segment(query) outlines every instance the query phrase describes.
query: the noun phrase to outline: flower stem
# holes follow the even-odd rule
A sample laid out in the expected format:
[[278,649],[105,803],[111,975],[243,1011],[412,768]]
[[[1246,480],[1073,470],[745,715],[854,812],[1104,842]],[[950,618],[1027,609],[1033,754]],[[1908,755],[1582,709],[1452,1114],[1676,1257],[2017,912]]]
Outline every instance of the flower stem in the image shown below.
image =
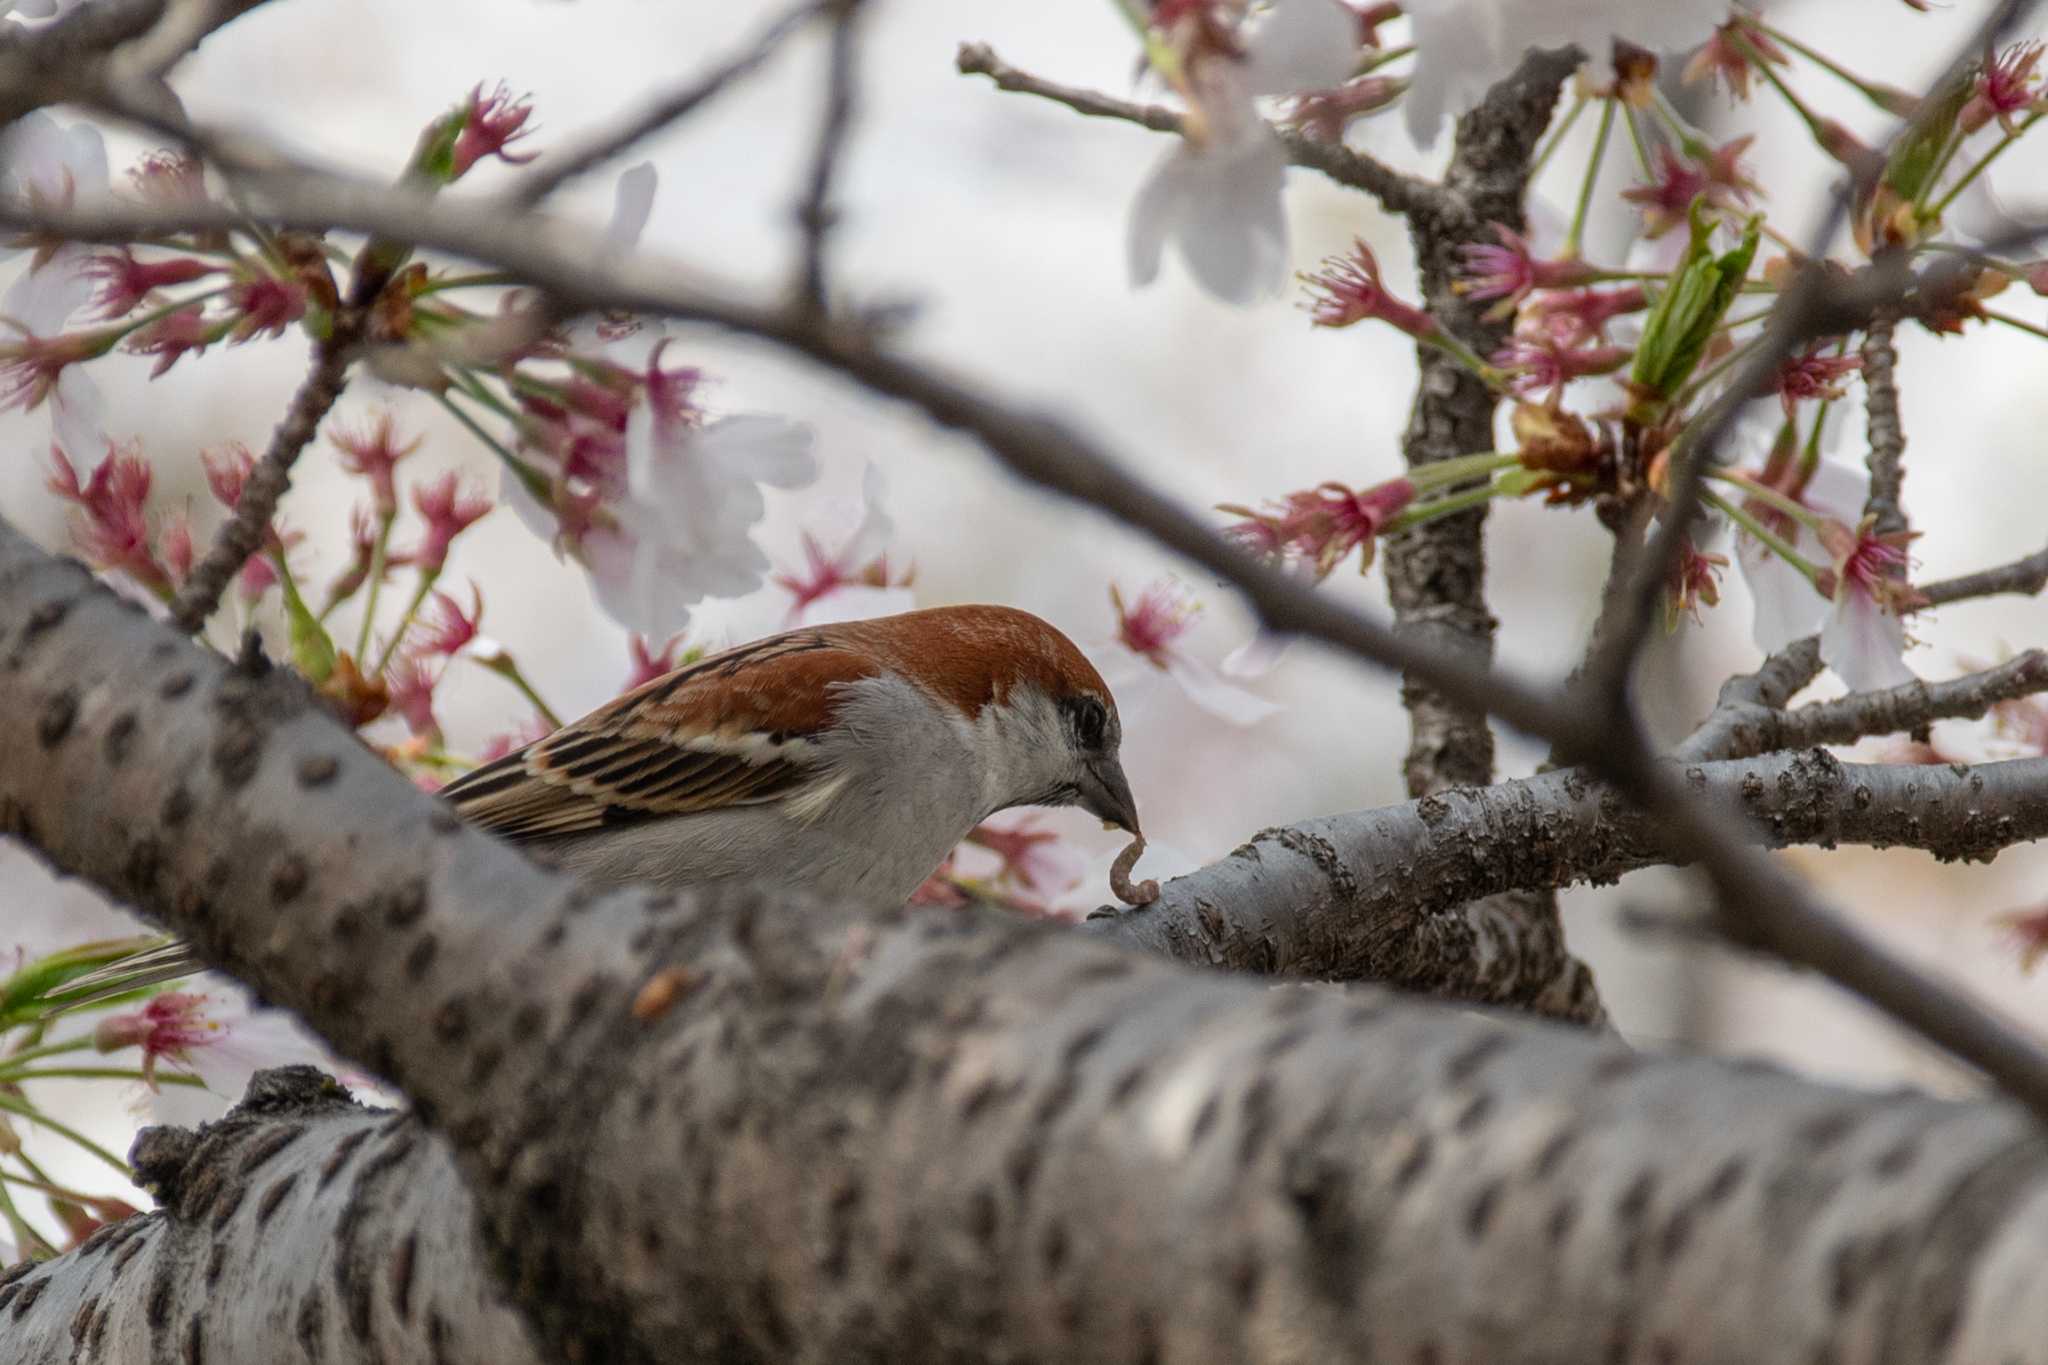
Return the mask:
[[1429,501],[1413,504],[1398,515],[1390,519],[1382,529],[1382,536],[1395,534],[1432,520],[1484,504],[1507,491],[1499,482],[1490,482],[1477,488],[1449,494]]
[[87,1049],[92,1046],[92,1039],[88,1036],[19,1050],[0,1059],[0,1067],[12,1068],[24,1062]]
[[[9,1084],[40,1079],[109,1079],[146,1081],[151,1080],[142,1071],[130,1068],[73,1067],[69,1068],[43,1068],[14,1073],[4,1073]],[[156,1083],[206,1088],[205,1082],[195,1075],[157,1075]]]
[[419,576],[419,580],[396,629],[387,640],[379,656],[373,676],[381,676],[390,663],[398,647],[439,575],[439,571],[429,572],[422,570]]
[[1965,172],[1941,199],[1933,205],[1932,212],[1937,217],[1944,215],[1955,199],[1996,159],[2044,116],[2040,112],[2029,116],[2017,130],[2010,131],[1981,158]]
[[1830,519],[1814,511],[1798,501],[1740,471],[1720,469],[1706,471],[1703,477],[1713,478],[1740,488],[1748,495],[1818,534]]
[[367,574],[366,594],[353,657],[360,661],[366,656],[375,620],[382,581],[384,577],[390,537],[396,518],[396,508],[380,516],[378,529],[374,540]]
[[2017,317],[1997,310],[1985,309],[1983,313],[1986,319],[2039,337],[2048,338],[2048,328],[2029,322]]
[[1420,465],[1409,470],[1405,477],[1419,491],[1447,486],[1485,475],[1520,463],[1520,455],[1489,451]]
[[544,506],[553,505],[553,493],[545,477],[529,463],[520,459],[481,426],[473,416],[454,403],[444,391],[435,397],[441,406],[485,446],[511,471],[528,493]]
[[1529,170],[1527,181],[1532,184],[1575,124],[1589,103],[1588,96],[1578,95],[1571,107],[1539,151]]
[[525,677],[508,653],[480,666],[510,682],[535,709],[540,718],[552,728],[559,729],[563,723]]
[[1818,568],[1796,552],[1792,546],[1741,507],[1710,489],[1702,487],[1700,494],[1703,502],[1721,512],[1737,525],[1782,558],[1818,588]]
[[[1850,86],[1880,107],[1889,110],[1892,106],[1883,98],[1877,85],[1858,76],[1830,58],[1780,29],[1752,19],[1753,25],[1760,31],[1780,44],[1792,50]],[[1750,52],[1752,61],[1757,61],[1753,45],[1745,43]]]
[[1582,235],[1590,203],[1605,155],[1615,115],[1616,99],[1609,97],[1603,101],[1602,115],[1567,235],[1560,254],[1566,258],[1576,258],[1579,254]]
[[1817,142],[1823,142],[1823,126],[1819,118],[1791,89],[1751,43],[1739,33],[1733,33],[1730,39],[1764,78],[1807,126]]
[[69,1140],[109,1165],[125,1179],[130,1179],[132,1174],[127,1164],[121,1158],[75,1129],[52,1118],[26,1102],[0,1093],[0,1112],[11,1113]]

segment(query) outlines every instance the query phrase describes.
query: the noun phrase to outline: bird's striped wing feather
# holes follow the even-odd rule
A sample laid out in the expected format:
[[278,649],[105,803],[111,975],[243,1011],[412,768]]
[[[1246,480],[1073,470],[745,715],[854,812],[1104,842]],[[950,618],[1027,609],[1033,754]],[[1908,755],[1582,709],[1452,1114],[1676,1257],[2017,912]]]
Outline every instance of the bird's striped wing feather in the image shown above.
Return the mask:
[[467,822],[513,840],[587,832],[633,820],[690,814],[786,798],[821,779],[813,737],[834,706],[833,688],[874,674],[873,660],[838,646],[829,631],[798,631],[714,655],[653,681],[575,723],[451,782],[441,793]]

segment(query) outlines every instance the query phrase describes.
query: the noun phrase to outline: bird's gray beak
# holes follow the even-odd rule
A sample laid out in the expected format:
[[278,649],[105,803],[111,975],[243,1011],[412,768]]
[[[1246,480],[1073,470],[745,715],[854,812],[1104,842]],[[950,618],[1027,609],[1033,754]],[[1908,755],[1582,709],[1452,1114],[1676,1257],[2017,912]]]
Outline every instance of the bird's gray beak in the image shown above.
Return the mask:
[[1134,797],[1118,762],[1112,757],[1084,767],[1080,784],[1080,805],[1106,822],[1116,825],[1135,835],[1140,832]]

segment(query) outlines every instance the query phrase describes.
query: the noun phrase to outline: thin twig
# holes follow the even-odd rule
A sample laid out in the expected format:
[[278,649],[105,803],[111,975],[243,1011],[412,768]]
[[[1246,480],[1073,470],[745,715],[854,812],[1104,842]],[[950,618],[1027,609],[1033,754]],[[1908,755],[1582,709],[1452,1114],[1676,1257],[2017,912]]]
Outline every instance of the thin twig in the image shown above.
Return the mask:
[[709,71],[659,95],[614,126],[598,132],[540,160],[515,183],[508,195],[510,202],[521,209],[531,209],[569,180],[582,176],[620,155],[634,144],[684,118],[765,63],[791,35],[820,10],[819,0],[807,0],[784,13],[761,31],[745,50]]
[[831,201],[833,184],[855,113],[858,66],[857,39],[861,0],[834,0],[827,86],[805,191],[796,213],[803,245],[795,293],[800,308],[822,315],[828,307],[826,255],[830,234],[837,217]]
[[[1445,192],[1434,184],[1406,174],[1338,142],[1321,140],[1295,132],[1274,129],[1292,164],[1319,171],[1331,180],[1370,193],[1388,212],[1403,213],[1439,204]],[[1086,116],[1109,118],[1129,122],[1156,132],[1181,134],[1184,116],[1166,106],[1130,102],[1042,79],[1007,64],[985,43],[963,43],[956,54],[956,68],[963,74],[987,75],[1000,90],[1039,96]]]
[[[1713,712],[1672,754],[1685,762],[1734,757],[1748,728],[1759,722],[1756,710],[1780,710],[1823,670],[1816,636],[1807,636],[1769,657],[1756,672],[1731,678],[1723,684]],[[1999,595],[2038,595],[2048,584],[2048,547],[2002,566],[1921,586],[1918,590],[1930,607]]]
[[355,350],[354,333],[343,334],[337,313],[337,331],[314,346],[312,366],[293,397],[264,454],[245,483],[230,519],[222,526],[211,548],[182,584],[170,609],[173,622],[187,633],[199,631],[218,606],[223,592],[244,563],[261,547],[264,533],[289,485],[291,468],[345,388],[347,370]]
[[1908,523],[1902,508],[1903,458],[1906,438],[1901,419],[1895,369],[1897,357],[1893,339],[1897,319],[1894,311],[1886,309],[1873,314],[1859,348],[1866,399],[1868,441],[1867,464],[1871,482],[1864,512],[1875,519],[1875,531],[1881,535],[1906,531]]
[[1755,704],[1737,711],[1726,739],[1717,748],[1714,758],[1739,759],[1759,754],[1826,744],[1848,744],[1866,736],[1910,732],[1935,720],[1982,717],[1996,704],[2048,690],[2048,655],[2031,650],[1991,668],[1953,680],[1931,683],[1918,680],[1876,692],[1859,693],[1789,711]]

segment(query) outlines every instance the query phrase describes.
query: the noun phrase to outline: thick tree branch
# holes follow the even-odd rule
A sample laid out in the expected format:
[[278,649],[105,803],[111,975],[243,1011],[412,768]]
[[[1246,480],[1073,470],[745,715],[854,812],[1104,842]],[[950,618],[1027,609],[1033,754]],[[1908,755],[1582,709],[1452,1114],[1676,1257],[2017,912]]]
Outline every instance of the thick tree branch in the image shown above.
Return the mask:
[[414,1117],[356,1106],[338,1084],[308,1066],[258,1073],[243,1103],[204,1130],[145,1129],[130,1152],[139,1180],[157,1199],[158,1211],[102,1229],[71,1254],[46,1265],[0,1272],[0,1305],[9,1365],[78,1365],[83,1362],[204,1361],[436,1362],[440,1365],[539,1365],[543,1361],[520,1314],[508,1304],[475,1232],[473,1205],[444,1144]]
[[[1333,815],[1261,833],[1226,859],[1163,885],[1160,900],[1141,908],[1104,907],[1087,927],[1118,942],[1241,971],[1381,981],[1408,989],[1503,1006],[1527,1007],[1546,990],[1547,944],[1530,944],[1457,907],[1474,898],[1612,881],[1629,870],[1687,859],[1666,842],[1658,821],[1575,768],[1442,793],[1397,806]],[[1757,842],[1773,849],[1798,844],[1920,848],[1943,860],[1987,860],[2002,849],[2048,835],[2048,759],[2027,759],[1969,767],[1847,764],[1815,750],[1685,766],[1681,776],[1698,798],[1739,815]]]
[[[1387,212],[1404,213],[1432,205],[1442,197],[1438,186],[1401,172],[1341,144],[1290,131],[1274,129],[1292,164],[1318,171],[1330,179],[1372,195]],[[962,43],[956,55],[956,68],[963,74],[988,76],[999,89],[1042,97],[1088,117],[1101,117],[1130,122],[1157,132],[1181,134],[1183,115],[1164,106],[1134,103],[1041,79],[1005,63],[984,43]]]
[[[1529,167],[1571,63],[1539,53],[1458,122],[1444,196],[1408,215],[1426,307],[1457,339],[1482,356],[1504,341],[1507,328],[1457,291],[1464,247],[1490,235],[1492,222],[1521,228]],[[1408,985],[1435,975],[1449,994],[1487,996],[1596,1026],[1606,1020],[1590,970],[1567,948],[1555,893],[1539,887],[1514,890],[1428,921],[1427,939],[1440,951],[1434,961],[1410,959]],[[1484,528],[1488,510],[1484,506],[1431,521],[1387,541],[1383,562],[1397,630],[1485,668],[1492,662],[1495,621],[1486,599]],[[1451,787],[1485,785],[1494,778],[1494,742],[1486,711],[1450,697],[1410,673],[1403,678],[1402,700],[1410,715],[1410,745],[1402,768],[1410,796],[1426,797]],[[1418,382],[1402,451],[1410,469],[1491,446],[1495,393],[1437,346],[1417,346]],[[1461,989],[1451,980],[1470,973],[1471,981]]]

